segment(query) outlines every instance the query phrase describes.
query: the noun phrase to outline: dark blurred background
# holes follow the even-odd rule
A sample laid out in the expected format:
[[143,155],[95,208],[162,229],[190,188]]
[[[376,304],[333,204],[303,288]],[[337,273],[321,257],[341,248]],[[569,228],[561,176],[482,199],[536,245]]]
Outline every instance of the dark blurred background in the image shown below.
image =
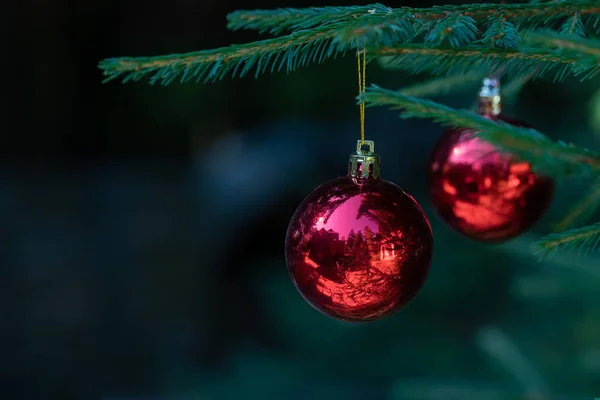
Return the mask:
[[[96,63],[105,57],[158,55],[219,47],[259,39],[255,32],[227,32],[225,14],[237,9],[366,4],[349,2],[250,0],[145,0],[30,0],[4,3],[1,18],[3,126],[0,145],[0,399],[69,399],[300,400],[387,400],[590,399],[600,396],[600,257],[561,255],[539,264],[527,249],[584,194],[589,182],[574,180],[562,183],[550,213],[532,231],[503,245],[485,246],[455,235],[437,218],[430,205],[425,179],[428,155],[442,128],[427,121],[398,119],[395,113],[382,109],[367,110],[367,136],[377,143],[385,177],[414,195],[430,217],[436,240],[435,258],[429,279],[418,297],[403,312],[382,321],[356,325],[332,320],[312,309],[296,291],[287,274],[282,246],[289,218],[303,197],[320,184],[343,173],[359,134],[354,58],[333,60],[288,74],[282,73],[202,85],[174,83],[168,87],[113,83],[104,85]],[[508,110],[552,137],[599,149],[597,79],[583,84],[571,79],[558,85],[546,80],[528,84]],[[428,78],[381,70],[374,64],[368,71],[369,82],[397,89]],[[455,107],[471,107],[477,87],[439,100]],[[430,6],[433,1],[408,0],[387,6]]]

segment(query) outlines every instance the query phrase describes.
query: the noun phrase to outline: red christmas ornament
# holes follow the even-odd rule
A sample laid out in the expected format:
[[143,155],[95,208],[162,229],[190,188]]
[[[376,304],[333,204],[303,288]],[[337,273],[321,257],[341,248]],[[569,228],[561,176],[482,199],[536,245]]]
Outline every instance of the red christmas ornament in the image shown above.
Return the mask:
[[315,189],[300,205],[291,219],[286,236],[286,261],[290,275],[297,289],[312,306],[327,315],[341,320],[358,322],[375,320],[395,313],[412,300],[426,281],[432,257],[433,239],[429,223],[421,208],[414,199],[395,184],[379,179],[379,156],[374,153],[374,142],[365,141],[366,148],[359,140],[356,153],[351,154],[348,176],[334,179]]
[[[475,137],[473,130],[449,130],[443,134],[434,149],[429,166],[429,184],[434,207],[443,220],[455,230],[473,239],[486,242],[502,242],[515,237],[527,230],[540,219],[552,200],[555,184],[551,178],[542,176],[533,172],[530,164],[520,160],[508,153],[500,151],[495,145]],[[493,120],[500,120],[519,126],[525,126],[522,122],[507,119],[501,113],[501,99],[498,79],[485,79],[479,98],[479,114]]]

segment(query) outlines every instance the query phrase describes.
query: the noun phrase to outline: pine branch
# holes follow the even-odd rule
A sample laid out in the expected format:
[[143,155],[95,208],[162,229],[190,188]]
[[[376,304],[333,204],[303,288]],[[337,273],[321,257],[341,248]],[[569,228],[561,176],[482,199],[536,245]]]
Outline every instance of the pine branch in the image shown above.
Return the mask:
[[588,193],[579,201],[570,210],[562,219],[560,222],[554,225],[554,230],[557,232],[561,232],[572,228],[577,222],[584,223],[596,212],[600,206],[600,181],[598,181]]
[[568,36],[549,30],[541,30],[528,32],[524,35],[523,42],[528,45],[548,49],[559,50],[565,53],[581,54],[593,57],[593,62],[597,62],[600,58],[600,41],[593,39],[586,38],[578,36]]
[[540,49],[532,49],[510,50],[492,49],[482,46],[472,46],[457,48],[437,48],[430,46],[414,44],[408,44],[392,47],[369,49],[367,53],[370,59],[378,58],[380,63],[384,68],[405,70],[414,73],[428,72],[435,75],[460,74],[488,74],[505,70],[505,76],[539,78],[553,72],[556,80],[563,80],[569,75],[579,76],[583,79],[590,79],[600,72],[600,65],[589,62],[589,58],[581,54],[564,54],[559,51]]
[[[524,49],[503,50],[499,48],[515,48],[519,39],[517,24],[506,20],[510,16],[518,19],[536,21],[554,20],[568,11],[576,12],[579,16],[600,12],[600,4],[593,8],[588,1],[553,3],[552,7],[527,4],[509,5],[483,5],[434,7],[430,9],[393,9],[380,5],[366,7],[328,7],[301,11],[289,9],[282,14],[259,11],[251,17],[246,14],[230,14],[232,19],[239,18],[256,23],[278,17],[281,29],[289,24],[295,29],[319,22],[321,26],[297,31],[286,36],[211,50],[154,57],[128,57],[107,59],[98,64],[109,81],[117,78],[136,81],[149,77],[152,84],[159,82],[166,85],[179,78],[182,83],[187,81],[206,82],[219,80],[229,74],[235,77],[245,76],[255,67],[256,76],[267,71],[293,70],[311,63],[319,63],[332,56],[358,46],[371,47],[370,58],[384,57],[383,64],[389,68],[411,65],[413,73],[429,69],[433,74],[464,72],[488,73],[498,68],[507,69],[512,75],[525,76],[536,70],[534,78],[555,70],[560,80],[568,74],[579,75],[584,79],[594,77],[600,69],[598,44],[588,39],[564,37],[553,34],[528,34],[529,43],[569,47],[556,50]],[[478,28],[475,19],[484,17],[488,27],[481,39],[477,40]],[[296,11],[305,16],[294,23],[290,20],[281,20],[282,15],[295,15]],[[424,44],[408,44],[423,35]],[[575,32],[578,19],[569,30]]]
[[489,27],[479,42],[484,45],[495,48],[509,49],[516,48],[520,41],[520,35],[518,30],[515,25],[503,18],[494,17],[490,19]]
[[[408,14],[401,17],[396,16],[373,14],[368,14],[357,18],[350,22],[344,24],[340,24],[341,28],[337,38],[342,44],[359,43],[364,47],[372,47],[389,46],[395,43],[407,43],[412,41],[424,32],[427,26],[433,29],[434,25],[425,25],[411,15]],[[462,42],[471,36],[465,35],[464,30],[465,26],[462,26],[463,29],[457,32],[447,31],[438,31],[439,36],[431,36],[430,40],[434,41],[439,39],[440,44],[444,43],[455,37],[460,36],[460,38],[452,41]],[[448,20],[442,20],[435,22],[438,24],[447,24]]]
[[99,67],[106,77],[105,82],[120,78],[124,81],[139,81],[150,76],[150,84],[161,82],[164,86],[178,79],[181,83],[193,80],[206,83],[220,80],[229,74],[235,77],[243,77],[254,69],[255,76],[268,71],[272,72],[284,70],[289,72],[312,63],[322,63],[326,58],[334,56],[347,50],[348,46],[342,46],[334,40],[339,33],[339,27],[332,25],[328,27],[301,31],[285,36],[251,43],[189,53],[154,57],[120,58],[112,58],[101,61]]
[[268,33],[274,35],[278,35],[284,32],[289,32],[355,20],[356,17],[366,15],[370,13],[388,13],[390,9],[380,4],[373,5],[342,7],[317,7],[300,9],[292,8],[287,8],[272,10],[241,10],[235,11],[227,15],[228,29],[233,30],[256,30],[260,33]]
[[593,0],[582,1],[564,1],[540,4],[476,4],[436,6],[429,8],[411,8],[407,7],[391,8],[378,4],[364,6],[307,8],[299,9],[290,8],[269,10],[242,10],[231,13],[228,17],[228,27],[233,30],[252,29],[276,34],[289,30],[305,29],[317,26],[346,21],[374,10],[373,14],[379,14],[391,19],[402,18],[410,15],[423,22],[440,20],[451,14],[459,14],[479,22],[485,22],[491,18],[506,19],[520,29],[533,28],[541,24],[551,23],[557,20],[578,14],[579,18],[592,16],[591,25],[597,24],[597,17],[600,13],[600,4]]
[[[256,42],[203,51],[154,57],[129,57],[105,59],[99,65],[108,81],[118,78],[137,81],[150,76],[150,83],[160,82],[165,85],[179,78],[182,83],[187,81],[206,82],[218,80],[229,74],[240,78],[255,68],[257,75],[267,71],[294,70],[299,67],[322,62],[329,57],[358,46],[373,48],[375,57],[387,56],[385,66],[401,67],[414,64],[413,71],[428,69],[435,73],[464,71],[476,68],[480,72],[503,66],[521,76],[537,70],[536,77],[553,70],[557,70],[560,80],[568,73],[583,75],[584,79],[596,75],[600,69],[596,44],[577,37],[584,24],[600,25],[600,4],[596,1],[586,0],[581,1],[564,1],[547,4],[475,4],[459,6],[438,6],[430,8],[391,8],[378,4],[367,6],[245,11],[235,12],[229,15],[229,27],[233,29],[256,29],[273,33],[294,30],[290,35]],[[520,38],[519,30],[553,22],[564,19],[563,29],[573,38],[555,36],[551,38],[556,46],[570,46],[577,51],[526,49],[515,51]],[[547,45],[550,38],[532,35],[529,41]],[[408,44],[418,40],[425,41],[420,44]]]
[[531,248],[534,254],[538,256],[540,260],[552,257],[560,250],[578,251],[581,255],[593,251],[597,251],[600,247],[600,221],[594,224],[560,233],[553,233],[543,238],[539,241],[533,244]]
[[148,78],[151,84],[160,83],[167,85],[179,78],[180,83],[191,81],[207,83],[223,79],[227,75],[234,77],[242,77],[255,69],[255,77],[268,71],[273,72],[284,70],[290,72],[313,63],[321,63],[327,59],[350,49],[370,43],[392,43],[406,40],[411,34],[408,25],[401,29],[390,25],[384,30],[375,30],[364,34],[361,41],[344,38],[349,26],[361,26],[362,20],[354,20],[349,23],[335,23],[315,28],[298,31],[285,36],[244,44],[234,45],[217,49],[153,57],[126,57],[105,59],[98,64],[106,77],[105,82],[120,78],[123,82],[138,81]]
[[560,34],[564,36],[577,37],[585,36],[585,27],[579,12],[575,12],[572,17],[571,17],[564,22],[559,31]]
[[447,43],[452,47],[458,47],[464,44],[471,44],[475,39],[478,31],[476,23],[474,19],[468,16],[463,15],[459,13],[451,13],[434,24],[429,29],[425,37],[425,42],[433,45],[440,46]]
[[504,151],[510,152],[531,163],[534,168],[556,177],[569,175],[573,173],[586,174],[597,174],[600,170],[600,154],[581,148],[554,141],[535,130],[510,125],[501,121],[493,121],[471,112],[464,110],[456,110],[441,104],[428,100],[407,96],[395,91],[380,88],[373,85],[366,93],[358,97],[359,102],[364,101],[367,106],[387,106],[394,110],[403,110],[400,118],[424,118],[448,126],[473,129],[482,139],[493,143]]

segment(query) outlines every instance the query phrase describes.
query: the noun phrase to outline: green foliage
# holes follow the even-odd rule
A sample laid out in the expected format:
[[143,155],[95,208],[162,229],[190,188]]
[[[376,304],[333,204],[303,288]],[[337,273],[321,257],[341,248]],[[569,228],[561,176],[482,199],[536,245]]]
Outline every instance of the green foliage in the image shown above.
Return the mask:
[[359,101],[364,101],[367,106],[387,106],[393,110],[402,110],[400,118],[419,118],[428,119],[446,126],[469,128],[478,131],[477,135],[483,139],[492,142],[504,150],[514,153],[519,157],[531,163],[536,170],[555,176],[566,176],[576,173],[583,175],[594,175],[600,173],[600,154],[592,152],[586,149],[554,141],[537,131],[528,128],[518,127],[499,121],[493,121],[477,114],[466,110],[457,110],[429,100],[407,96],[395,91],[380,88],[376,86],[371,86],[364,95],[359,96]]
[[286,36],[247,44],[235,45],[219,49],[200,51],[192,53],[152,57],[124,58],[113,58],[102,61],[99,66],[107,77],[104,82],[120,78],[125,82],[141,80],[150,76],[150,84],[159,82],[166,86],[178,78],[181,83],[193,80],[197,82],[212,82],[223,79],[227,75],[242,77],[254,69],[257,76],[268,71],[272,72],[284,70],[288,72],[311,63],[318,63],[344,50],[334,40],[340,27],[333,25],[329,27],[296,32]]
[[431,27],[425,37],[425,42],[437,46],[441,46],[447,43],[452,47],[458,47],[462,45],[467,45],[471,43],[475,40],[478,31],[476,23],[474,19],[459,13],[452,13],[441,19]]
[[[582,70],[573,66],[578,62],[586,57],[578,55],[570,56],[546,50],[538,49],[505,50],[488,48],[484,46],[472,46],[456,48],[439,48],[408,44],[394,47],[384,47],[372,50],[367,53],[370,59],[380,58],[380,64],[384,67],[390,69],[398,69],[412,73],[428,72],[435,75],[476,73],[480,74],[502,72],[506,75],[514,78],[525,77],[539,78],[547,75],[552,74],[559,80],[571,75],[581,74]],[[600,67],[595,65],[583,70],[587,73],[581,78],[591,78],[596,74]]]
[[574,229],[559,233],[554,233],[547,236],[532,245],[532,252],[538,256],[540,260],[551,257],[560,250],[566,250],[575,251],[581,254],[585,254],[591,251],[597,251],[600,246],[600,221],[594,224],[580,228]]
[[[181,83],[193,80],[206,83],[220,80],[227,76],[242,77],[254,69],[256,77],[267,72],[285,71],[290,72],[313,63],[321,63],[328,58],[356,47],[356,43],[345,44],[340,38],[344,31],[334,24],[327,28],[300,31],[286,36],[257,42],[198,52],[154,57],[122,58],[113,58],[102,61],[99,66],[107,77],[105,82],[119,78],[124,82],[141,80],[150,76],[150,84],[160,83],[168,85],[178,78]],[[452,73],[453,75],[471,73],[481,74],[493,71],[505,71],[506,76],[538,78],[554,73],[555,80],[562,80],[569,76],[579,76],[582,80],[594,78],[600,70],[597,57],[581,52],[575,53],[537,49],[505,50],[476,46],[453,48],[441,48],[420,44],[407,44],[402,46],[367,49],[369,60],[380,58],[381,65],[390,69],[400,69],[415,73],[428,72],[436,75]],[[591,52],[593,48],[588,46],[587,50]]]
[[[391,68],[408,68],[414,72],[429,71],[435,74],[460,71],[487,72],[500,68],[515,76],[526,76],[535,71],[534,79],[553,71],[561,78],[570,73],[581,75],[585,78],[594,76],[598,71],[597,54],[547,50],[549,35],[543,43],[547,45],[542,49],[527,47],[515,49],[519,42],[519,33],[539,25],[547,25],[577,14],[577,19],[568,30],[576,34],[580,26],[597,24],[600,8],[595,1],[570,1],[545,4],[523,4],[505,5],[475,4],[459,6],[438,6],[427,9],[401,7],[394,9],[378,4],[372,6],[244,11],[229,14],[229,28],[234,29],[255,29],[276,34],[291,30],[291,35],[212,50],[155,57],[113,58],[102,61],[99,65],[108,81],[116,79],[136,81],[149,78],[150,83],[168,84],[179,78],[180,82],[194,81],[206,83],[222,79],[226,76],[243,77],[255,68],[255,77],[265,72],[292,71],[299,67],[322,62],[326,59],[358,46],[368,47],[370,58],[386,57],[382,64]],[[530,42],[534,40],[541,41],[540,37],[531,36]],[[586,43],[588,49],[593,47]]]
[[461,15],[482,23],[489,23],[495,19],[508,18],[518,30],[535,28],[541,25],[549,25],[560,19],[571,17],[575,14],[589,26],[595,26],[598,20],[599,6],[595,0],[586,1],[554,1],[542,4],[537,3],[521,4],[476,4],[435,6],[430,8],[411,8],[407,7],[391,8],[378,4],[363,6],[312,8],[296,9],[290,8],[270,10],[243,10],[232,13],[228,16],[228,27],[233,30],[250,29],[277,34],[287,31],[312,28],[318,26],[347,21],[370,14],[383,15],[390,21],[405,18],[410,15],[423,24],[429,21],[435,22],[445,18],[450,14]]
[[428,25],[424,24],[411,14],[407,14],[402,16],[395,16],[391,14],[378,14],[375,13],[362,16],[356,18],[343,29],[337,37],[341,44],[359,43],[364,47],[374,47],[390,45],[397,43],[406,43],[411,42],[422,35]]
[[380,4],[375,5],[344,7],[317,7],[300,9],[290,8],[286,8],[274,10],[238,10],[227,15],[227,27],[231,30],[256,30],[262,33],[266,33],[277,35],[285,32],[289,32],[351,21],[355,20],[356,16],[368,15],[369,10],[375,10],[376,13],[388,13],[390,9]]
[[484,34],[482,40],[481,38],[480,43],[486,46],[496,48],[516,48],[520,40],[520,35],[518,29],[511,22],[501,18],[492,17],[490,20],[490,25]]
[[586,61],[593,63],[597,63],[600,56],[600,41],[577,36],[565,36],[550,30],[539,30],[535,31],[527,32],[524,38],[525,43],[530,46],[536,46],[545,49],[553,50],[558,53],[580,57],[577,63],[579,68],[590,67],[587,65],[581,65]]
[[573,37],[578,37],[585,36],[585,27],[582,20],[579,12],[575,12],[572,17],[566,20],[562,25],[559,31],[561,35]]

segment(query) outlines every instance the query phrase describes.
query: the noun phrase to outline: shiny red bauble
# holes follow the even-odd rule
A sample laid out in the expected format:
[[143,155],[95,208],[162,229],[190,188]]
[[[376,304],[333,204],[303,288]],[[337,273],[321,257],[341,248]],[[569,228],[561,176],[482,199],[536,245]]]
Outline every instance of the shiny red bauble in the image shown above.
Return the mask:
[[357,322],[375,320],[392,314],[399,310],[413,299],[424,283],[428,274],[432,257],[433,239],[429,222],[417,202],[396,185],[380,179],[358,180],[350,176],[333,179],[314,190],[299,206],[292,218],[287,231],[285,250],[288,269],[296,288],[313,307],[327,315],[341,320]]
[[[435,147],[430,160],[428,176],[432,202],[438,214],[452,228],[470,238],[485,242],[502,242],[518,236],[539,220],[552,201],[555,185],[552,179],[533,172],[530,164],[500,150],[494,145],[475,137],[472,130],[450,129],[443,134]],[[510,120],[501,115],[486,115],[486,118],[499,119],[514,125],[523,126],[521,122]]]

